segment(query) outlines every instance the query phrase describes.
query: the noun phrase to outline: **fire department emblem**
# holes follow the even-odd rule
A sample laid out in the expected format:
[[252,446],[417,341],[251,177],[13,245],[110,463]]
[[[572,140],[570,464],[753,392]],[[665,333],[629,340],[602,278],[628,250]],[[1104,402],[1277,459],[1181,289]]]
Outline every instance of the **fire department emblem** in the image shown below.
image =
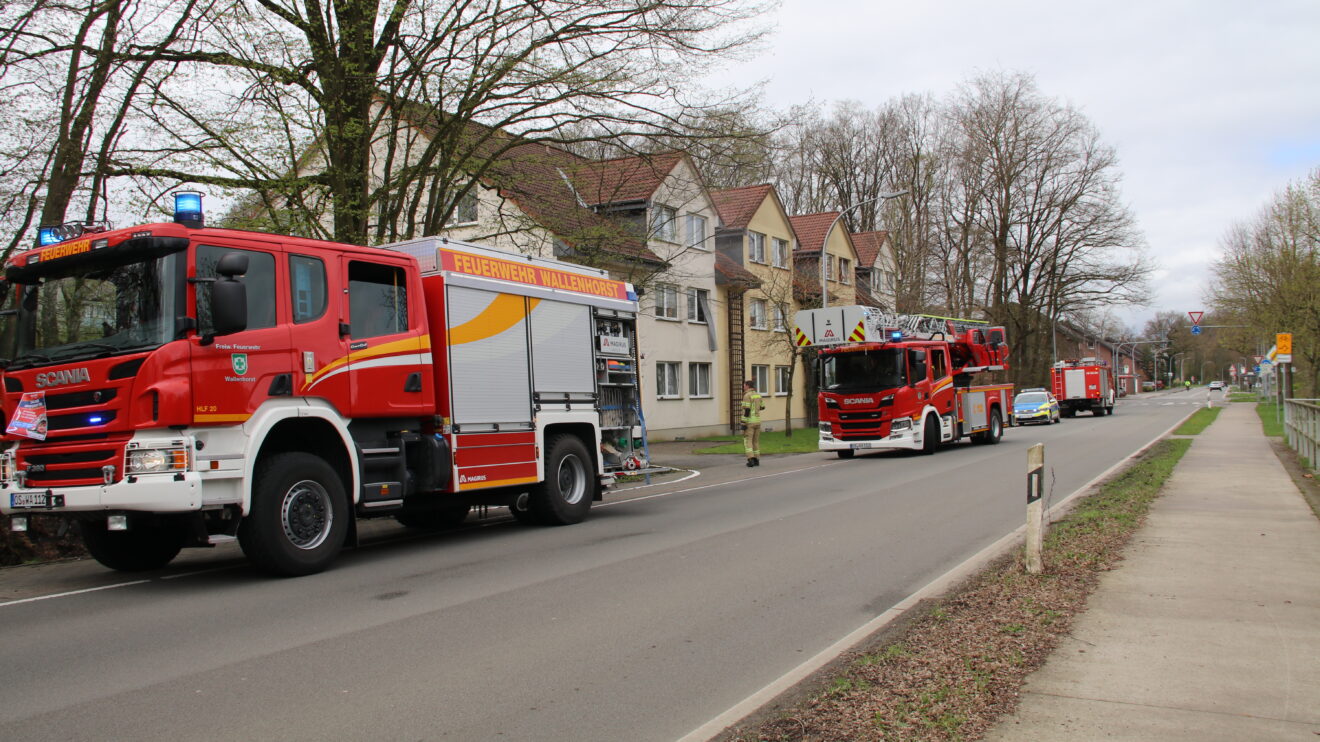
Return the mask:
[[231,354],[231,362],[234,373],[239,376],[245,375],[248,370],[248,361],[247,354],[242,353]]

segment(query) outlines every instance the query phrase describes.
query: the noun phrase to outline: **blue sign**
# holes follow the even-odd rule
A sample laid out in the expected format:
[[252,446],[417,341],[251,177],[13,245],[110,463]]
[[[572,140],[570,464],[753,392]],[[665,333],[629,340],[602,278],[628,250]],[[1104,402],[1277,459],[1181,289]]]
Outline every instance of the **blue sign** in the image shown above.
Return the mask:
[[1253,367],[1253,373],[1258,374],[1260,373],[1261,366],[1257,365]]
[[1191,329],[1191,335],[1198,335],[1202,333],[1202,328],[1198,325],[1194,325]]

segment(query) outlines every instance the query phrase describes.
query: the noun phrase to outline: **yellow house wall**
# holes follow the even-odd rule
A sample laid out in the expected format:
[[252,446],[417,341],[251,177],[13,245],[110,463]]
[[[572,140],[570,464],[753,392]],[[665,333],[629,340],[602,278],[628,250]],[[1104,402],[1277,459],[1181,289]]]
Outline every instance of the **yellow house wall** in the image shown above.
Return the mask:
[[[791,417],[795,427],[802,425],[806,418],[805,373],[800,360],[794,359],[787,345],[796,311],[800,308],[793,299],[792,287],[793,271],[792,251],[794,246],[791,228],[784,213],[773,198],[767,196],[750,221],[746,231],[766,234],[765,264],[752,262],[749,250],[749,235],[745,233],[743,239],[743,267],[761,279],[762,286],[748,291],[745,298],[745,374],[750,378],[752,365],[769,365],[768,382],[769,390],[765,397],[766,409],[762,416],[763,430],[774,431],[784,429],[785,411],[791,397],[775,393],[775,367],[796,364],[791,398],[792,408]],[[752,299],[765,299],[767,303],[767,330],[751,328],[750,303]],[[773,241],[776,237],[788,242],[787,267],[775,267]],[[786,302],[785,331],[775,331],[773,308],[777,302]]]

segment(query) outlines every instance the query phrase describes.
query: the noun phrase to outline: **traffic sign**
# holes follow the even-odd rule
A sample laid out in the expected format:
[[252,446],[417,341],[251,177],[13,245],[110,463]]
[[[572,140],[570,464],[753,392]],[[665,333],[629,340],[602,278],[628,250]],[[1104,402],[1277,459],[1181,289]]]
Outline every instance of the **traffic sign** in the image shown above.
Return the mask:
[[1189,311],[1188,313],[1194,325],[1198,325],[1204,315],[1204,311]]
[[1202,328],[1198,325],[1194,324],[1191,329],[1191,335],[1198,335],[1202,334]]
[[1292,333],[1276,333],[1276,347],[1277,351],[1275,357],[1275,363],[1291,363],[1291,357]]

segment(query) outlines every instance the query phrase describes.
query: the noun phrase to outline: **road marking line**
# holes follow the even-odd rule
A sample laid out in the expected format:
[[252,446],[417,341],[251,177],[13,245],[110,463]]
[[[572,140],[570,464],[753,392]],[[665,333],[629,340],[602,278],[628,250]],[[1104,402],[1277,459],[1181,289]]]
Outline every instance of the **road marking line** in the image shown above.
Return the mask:
[[[845,652],[925,599],[941,594],[1007,551],[1024,538],[1026,527],[1024,523],[942,575],[937,577],[893,606],[711,720],[680,738],[676,742],[706,742],[767,704],[784,692],[806,679]],[[1080,487],[1048,509],[1046,517],[1052,524],[1057,511],[1123,466],[1133,457],[1143,453],[1183,423],[1184,418]]]
[[0,602],[0,608],[8,606],[39,601],[76,595],[122,587],[150,583],[149,579],[83,589],[10,601]]
[[673,491],[614,501],[593,506],[593,509],[669,496],[679,494],[687,493],[734,484],[739,484],[760,479],[773,477],[791,473],[806,471],[830,465],[835,462],[826,462],[817,465],[764,474],[751,477],[745,477],[724,482],[712,483]]

